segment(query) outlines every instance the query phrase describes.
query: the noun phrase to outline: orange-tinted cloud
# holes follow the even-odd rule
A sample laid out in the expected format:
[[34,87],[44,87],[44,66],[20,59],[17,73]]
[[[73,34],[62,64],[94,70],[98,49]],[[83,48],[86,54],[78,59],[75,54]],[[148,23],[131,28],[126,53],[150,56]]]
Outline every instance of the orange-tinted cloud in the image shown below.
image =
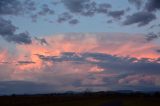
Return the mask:
[[[11,53],[7,51],[1,51],[0,56],[1,61],[11,63],[6,66],[3,65],[3,68],[7,66],[7,70],[12,70],[8,72],[10,72],[10,76],[6,76],[13,80],[26,80],[47,83],[55,84],[59,86],[62,86],[66,84],[71,86],[74,85],[74,82],[81,83],[82,85],[86,85],[93,81],[92,85],[102,85],[106,83],[106,78],[112,78],[110,79],[116,78],[123,73],[133,71],[133,70],[137,73],[137,69],[132,67],[137,66],[139,73],[144,73],[144,69],[142,70],[138,65],[142,63],[139,62],[143,62],[142,58],[150,58],[143,64],[145,68],[148,61],[149,60],[154,62],[148,65],[152,66],[158,63],[154,64],[155,60],[159,58],[160,54],[156,50],[160,47],[156,43],[152,42],[146,42],[144,36],[140,35],[131,35],[123,33],[116,34],[106,33],[95,33],[89,34],[91,33],[81,34],[71,33],[69,34],[59,34],[51,36],[46,36],[45,39],[48,45],[40,44],[37,40],[33,40],[32,44],[26,45],[16,45],[15,52],[16,50],[16,55],[11,55]],[[124,61],[120,60],[121,64],[116,61],[112,65],[111,62],[107,63],[103,63],[102,58],[108,55],[113,59],[107,58],[109,62],[114,60],[114,58],[119,59],[123,59]],[[88,56],[84,55],[86,53],[93,53],[93,55],[98,54],[94,57],[103,55],[102,56],[95,58],[89,54]],[[121,57],[132,57],[138,60],[129,61],[131,60],[127,59]],[[66,55],[63,53],[73,53],[72,55],[68,54]],[[44,56],[42,60],[39,56]],[[130,65],[133,69],[128,69]],[[126,68],[125,64],[129,64]],[[156,70],[153,70],[155,75]],[[150,68],[146,73],[152,69]],[[77,60],[79,59],[85,59],[83,60]],[[123,63],[126,61],[128,63]]]

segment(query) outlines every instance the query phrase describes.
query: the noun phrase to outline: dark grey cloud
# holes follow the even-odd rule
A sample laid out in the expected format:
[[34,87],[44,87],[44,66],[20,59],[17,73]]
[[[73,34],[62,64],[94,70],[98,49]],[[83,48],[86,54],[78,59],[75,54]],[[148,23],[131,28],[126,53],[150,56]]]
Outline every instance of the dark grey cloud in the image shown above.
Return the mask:
[[144,0],[128,0],[128,2],[136,6],[138,10],[139,9],[140,9],[142,5],[144,2]]
[[[115,71],[117,72],[122,71],[140,73],[156,73],[160,74],[159,72],[160,68],[160,59],[156,59],[152,61],[151,62],[148,58],[136,59],[138,58],[126,57],[121,57],[113,55],[106,54],[100,53],[79,53],[79,54],[72,52],[65,52],[58,56],[51,56],[37,55],[38,57],[44,61],[57,62],[61,62],[66,61],[72,62],[76,64],[82,63],[86,63],[96,65],[104,69],[110,70],[111,71]],[[92,58],[93,59],[98,61],[96,61],[88,60],[88,58]]]
[[[67,1],[65,0],[60,1],[62,2],[69,12],[70,14],[83,16],[90,17],[91,17],[97,14],[102,14],[107,15],[107,14],[112,17],[118,19],[124,14],[124,11],[110,11],[110,10],[113,7],[108,3],[98,3],[94,1],[90,0],[71,0]],[[65,20],[69,21],[70,24],[73,24],[71,23],[75,24],[76,22],[76,25],[78,21],[74,20],[75,21],[71,20],[70,21],[67,17],[69,16],[66,16],[66,18],[58,19],[61,20]],[[110,12],[109,14],[109,10]]]
[[160,53],[160,49],[159,49],[157,50],[155,51],[159,53]]
[[28,32],[24,32],[17,34],[16,35],[16,31],[18,28],[14,26],[11,22],[11,21],[3,19],[4,18],[0,18],[0,27],[1,25],[0,32],[0,36],[2,37],[9,42],[12,42],[20,44],[29,44],[33,41],[31,41],[31,37],[30,37]]
[[30,44],[32,42],[28,32],[24,32],[20,33],[17,34],[16,32],[18,28],[12,24],[10,20],[6,20],[3,18],[1,17],[5,16],[7,15],[14,16],[21,15],[25,15],[30,13],[34,10],[36,10],[35,3],[31,0],[22,0],[24,1],[18,0],[0,0],[0,16],[1,14],[0,21],[0,27],[1,25],[0,32],[0,36],[2,37],[9,42],[12,42],[20,44]]
[[37,9],[36,6],[36,2],[35,4],[34,0],[24,0],[24,2],[20,1],[22,2],[22,6],[23,6],[25,12],[28,13],[35,11]]
[[72,19],[73,17],[70,13],[66,12],[63,13],[58,16],[57,22],[60,23],[68,21]]
[[[46,61],[54,64],[53,65],[46,68],[43,68],[41,72],[37,74],[32,71],[31,75],[33,75],[33,77],[29,76],[29,80],[33,82],[21,81],[1,81],[0,84],[0,94],[21,94],[28,93],[26,94],[39,93],[48,93],[52,92],[72,90],[74,91],[79,90],[77,91],[83,90],[87,88],[102,90],[103,87],[105,91],[106,90],[111,90],[130,89],[135,90],[139,89],[150,90],[154,90],[160,87],[158,78],[160,74],[159,69],[160,71],[160,59],[156,59],[151,61],[150,60],[146,58],[142,59],[133,58],[129,57],[122,57],[108,54],[92,52],[81,53],[69,52],[63,52],[58,56],[52,55],[54,56],[49,56],[37,54],[37,55],[43,62],[44,66]],[[105,69],[103,70],[105,71],[95,73],[88,71],[94,67],[94,66]],[[21,64],[30,63],[30,61],[19,61]],[[78,69],[78,75],[80,76],[77,76],[77,72],[74,71]],[[23,75],[27,75],[28,73],[27,71],[26,74],[21,74]],[[37,81],[39,82],[34,82],[34,80]],[[45,83],[40,83],[40,82],[44,82]],[[86,67],[88,68],[83,68]]]
[[110,4],[106,3],[97,4],[95,1],[87,0],[73,0],[65,1],[67,0],[62,0],[62,2],[67,9],[72,13],[77,14],[79,14],[83,16],[93,16],[97,13],[101,13],[106,14],[108,11],[112,6]]
[[[64,52],[60,54],[62,55],[56,56],[48,56],[37,54],[38,57],[43,61],[50,62],[54,64],[59,64],[60,66],[65,63],[65,64],[70,63],[74,66],[75,64],[76,68],[80,65],[89,65],[90,67],[91,68],[96,66],[99,69],[103,69],[103,71],[101,72],[89,74],[88,73],[86,69],[85,76],[81,77],[83,78],[74,77],[74,81],[72,80],[64,84],[68,85],[72,85],[76,87],[82,87],[86,88],[89,87],[94,88],[92,87],[97,87],[101,88],[102,87],[106,87],[106,86],[112,89],[125,89],[126,85],[134,90],[138,89],[135,87],[138,87],[142,89],[148,88],[148,90],[151,86],[155,88],[159,87],[158,78],[160,74],[159,69],[160,71],[160,58],[150,61],[150,59],[146,58],[139,59],[130,57],[122,57],[114,55],[107,54],[101,53],[92,53],[88,52],[82,53],[68,52]],[[73,74],[68,78],[73,78]]]
[[55,13],[54,10],[50,9],[48,5],[47,4],[43,4],[41,10],[42,8],[42,10],[38,12],[38,14],[43,16],[49,14],[53,15]]
[[72,13],[79,14],[85,16],[93,16],[95,14],[96,10],[96,3],[94,1],[92,2],[89,0],[69,0],[71,1],[62,0],[62,1],[68,10]]
[[69,25],[70,24],[74,25],[79,23],[79,20],[75,19],[73,19],[69,21]]
[[0,0],[0,15],[17,15],[21,13],[22,12],[21,9],[22,11],[22,6],[20,1],[18,0]]
[[126,20],[122,23],[125,25],[126,25],[138,24],[139,28],[141,26],[144,26],[148,24],[152,21],[156,19],[156,17],[153,13],[147,12],[141,11],[143,12],[138,12],[126,17]]
[[41,59],[45,61],[58,62],[68,61],[81,62],[85,62],[83,57],[79,57],[76,53],[72,52],[64,52],[64,54],[63,52],[61,56],[49,56],[41,55],[37,54],[37,56]]
[[160,36],[160,35],[156,34],[152,32],[153,33],[148,33],[150,34],[146,35],[146,39],[147,41],[151,41],[159,38]]
[[145,6],[145,10],[150,11],[148,12],[156,11],[160,9],[160,1],[158,0],[148,0]]
[[42,45],[49,45],[49,44],[46,40],[45,38],[41,38],[35,37],[35,41],[36,40]]
[[125,11],[124,10],[120,10],[118,11],[111,11],[107,14],[110,16],[116,19],[119,19],[124,15]]
[[81,14],[85,16],[94,16],[96,11],[96,3],[94,2],[91,3],[86,5],[84,10],[83,10]]
[[31,37],[30,37],[28,32],[22,32],[22,33],[11,35],[13,36],[7,35],[5,38],[7,41],[16,43],[21,44],[28,44],[32,43]]
[[87,4],[90,3],[90,0],[73,0],[65,1],[67,0],[62,0],[62,4],[63,2],[64,4],[69,11],[75,13],[79,13],[83,12],[86,7]]
[[54,92],[54,87],[50,85],[46,84],[33,82],[25,81],[0,81],[0,95],[4,95],[19,94],[30,94],[45,93],[49,93]]
[[0,0],[0,15],[10,15],[14,16],[19,15],[25,15],[26,13],[28,14],[35,10],[36,10],[35,2],[31,0]]
[[109,10],[112,6],[110,4],[106,3],[101,3],[103,4],[99,4],[96,10],[98,14],[99,13],[104,13],[104,14],[108,13]]
[[[44,16],[50,15],[54,15],[55,13],[54,9],[52,9],[54,8],[48,5],[50,4],[41,4],[40,6],[36,6],[38,5],[33,1],[32,0],[27,4],[26,2],[27,5],[26,6],[26,10],[30,10],[28,11],[27,11],[29,16],[30,16],[33,22],[37,22],[38,18]],[[29,1],[25,1],[27,2]],[[40,9],[37,9],[38,8]]]

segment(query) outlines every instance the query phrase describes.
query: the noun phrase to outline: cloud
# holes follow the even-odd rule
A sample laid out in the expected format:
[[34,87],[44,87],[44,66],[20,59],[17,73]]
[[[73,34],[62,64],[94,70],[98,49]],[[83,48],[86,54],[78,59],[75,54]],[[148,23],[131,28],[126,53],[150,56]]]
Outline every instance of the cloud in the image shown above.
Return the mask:
[[12,0],[14,1],[6,0],[1,0],[0,3],[0,14],[3,15],[16,15],[20,14],[22,9],[21,2],[18,0]]
[[146,40],[149,41],[151,41],[159,38],[160,36],[160,35],[156,34],[152,32],[153,33],[149,33],[146,37]]
[[121,18],[124,14],[125,13],[124,10],[121,10],[117,11],[111,11],[107,14],[110,16],[116,19],[121,19]]
[[[142,85],[152,85],[152,88],[156,88],[159,87],[157,76],[159,75],[160,65],[159,53],[154,51],[159,49],[160,46],[153,42],[146,42],[145,35],[121,33],[67,33],[63,34],[56,34],[52,36],[47,36],[43,37],[49,45],[39,44],[40,42],[35,39],[33,39],[32,43],[28,45],[16,45],[15,49],[16,53],[9,52],[7,47],[5,50],[0,49],[0,81],[30,81],[35,83],[41,83],[49,85],[54,86],[54,91],[60,91],[75,90],[79,91],[84,90],[88,88],[95,90],[108,90],[121,89],[132,88],[133,90],[138,89],[135,87],[145,88],[147,87]],[[126,85],[127,81],[132,82],[128,77],[134,75],[145,75],[147,76],[156,77],[150,84],[150,80],[145,80],[139,79],[137,85],[133,83],[127,84]],[[122,79],[121,83],[118,82]],[[145,81],[145,84],[141,83]],[[10,90],[7,86],[6,88]]]
[[27,81],[0,81],[0,95],[4,95],[19,94],[30,94],[45,93],[51,93],[55,91],[54,87],[52,85],[48,85],[46,84],[33,82]]
[[18,61],[18,64],[21,65],[26,65],[31,64],[35,64],[35,62],[31,61]]
[[160,76],[158,75],[152,75],[140,74],[136,74],[134,75],[130,75],[123,78],[119,80],[120,85],[121,84],[129,85],[138,86],[136,85],[150,86],[159,85],[160,83],[159,84],[160,78],[159,79]]
[[[99,87],[99,88],[107,86],[111,88],[112,90],[116,88],[120,88],[124,89],[126,85],[127,86],[132,86],[131,88],[135,90],[137,86],[138,87],[142,89],[149,88],[147,87],[152,86],[154,88],[159,87],[160,83],[159,82],[159,77],[160,73],[159,72],[160,68],[159,59],[153,60],[147,59],[140,59],[128,57],[121,57],[107,54],[99,53],[84,53],[64,52],[66,53],[62,53],[58,56],[54,56],[36,55],[45,62],[51,62],[56,71],[56,75],[64,75],[68,75],[67,79],[65,76],[63,78],[64,81],[65,79],[65,84],[71,85],[75,87],[85,87],[83,88],[92,87]],[[69,66],[68,71],[63,71],[65,66]],[[74,77],[77,72],[82,77]],[[73,79],[68,82],[68,78]],[[50,70],[54,71],[55,70],[51,68]],[[47,76],[43,78],[45,80]],[[58,79],[59,81],[62,80],[62,79]],[[114,81],[115,85],[112,84]],[[116,84],[120,87],[115,86]],[[63,86],[64,83],[61,82]]]
[[74,25],[79,23],[79,20],[75,19],[73,19],[69,21],[69,25],[70,24]]
[[105,70],[110,71],[127,71],[131,72],[134,71],[136,73],[155,73],[153,74],[158,73],[158,69],[159,71],[160,69],[159,59],[157,59],[150,61],[150,59],[146,58],[139,59],[135,58],[127,57],[120,57],[112,55],[100,53],[78,53],[70,52],[67,52],[63,53],[59,56],[50,56],[38,55],[40,59],[42,59],[44,61],[50,61],[54,63],[55,62],[73,62],[73,64],[82,64],[80,63],[87,64],[92,64],[97,66]]
[[58,16],[57,22],[61,23],[64,22],[65,22],[72,19],[73,17],[70,13],[66,12],[62,13],[62,14]]
[[[97,4],[96,2],[89,0],[73,0],[65,1],[67,0],[62,0],[62,2],[64,5],[69,11],[70,12],[64,12],[63,14],[59,15],[58,20],[56,20],[60,23],[63,22],[68,21],[68,23],[74,25],[80,22],[76,19],[71,19],[74,17],[71,15],[78,15],[76,14],[83,16],[88,16],[86,17],[90,16],[89,17],[93,16],[98,13],[99,14],[107,14],[109,9],[112,7],[111,5],[107,3],[103,3]],[[114,12],[112,16],[114,15],[116,17],[114,14]]]
[[30,13],[36,10],[35,2],[31,0],[22,0],[24,1],[18,0],[12,0],[14,1],[6,0],[1,0],[0,3],[0,14],[3,15],[10,15],[14,16],[21,15],[26,15],[26,12],[28,15],[30,11]]
[[90,12],[88,10],[91,8],[93,7],[91,7],[93,2],[91,4],[90,0],[73,0],[65,1],[67,0],[62,0],[62,2],[70,12],[76,13],[80,13],[83,14],[86,9],[88,11],[86,13]]
[[79,14],[83,16],[93,16],[97,13],[99,13],[106,14],[111,7],[112,7],[111,5],[107,3],[103,3],[97,4],[96,2],[89,0],[73,0],[65,1],[67,0],[62,0],[62,2],[67,9],[72,13],[77,14]]
[[144,2],[144,0],[128,0],[128,2],[136,6],[138,10],[139,9],[140,9],[142,5]]
[[42,10],[38,12],[38,15],[44,16],[48,14],[54,15],[53,14],[55,13],[54,10],[50,9],[47,4],[43,4],[42,6]]
[[133,4],[138,8],[136,9],[140,9],[141,8],[143,3],[144,3],[144,10],[150,12],[156,11],[160,9],[160,4],[159,0],[146,0],[146,2],[143,0],[128,0],[129,2],[129,3]]
[[31,37],[30,37],[28,32],[24,32],[17,34],[16,33],[17,27],[14,26],[11,22],[11,21],[3,19],[4,18],[0,18],[0,27],[1,25],[0,34],[1,38],[2,37],[9,42],[12,42],[20,44],[29,44],[33,41],[31,41]]
[[113,20],[108,20],[107,22],[108,24],[113,23]]
[[106,3],[101,3],[103,4],[99,4],[96,10],[98,14],[99,13],[104,13],[104,14],[108,13],[109,10],[112,6],[110,4]]
[[0,32],[0,36],[2,37],[9,42],[12,42],[20,44],[30,44],[32,42],[28,32],[22,32],[17,34],[16,32],[18,28],[12,24],[13,23],[9,20],[5,20],[4,18],[1,17],[9,15],[11,16],[26,15],[29,11],[33,10],[31,11],[35,10],[35,5],[33,1],[29,0],[19,1],[21,0],[12,0],[14,1],[6,0],[1,0],[0,3],[0,16],[1,14],[0,21],[0,25],[1,27]]
[[157,28],[160,27],[160,24],[155,24],[151,26],[150,27],[149,29]]
[[152,21],[156,19],[156,17],[153,13],[147,12],[138,12],[136,13],[135,13],[129,16],[127,16],[127,19],[122,23],[125,25],[139,24],[138,25],[139,27],[144,26],[148,24]]
[[145,9],[150,12],[159,10],[160,8],[160,1],[158,0],[148,0],[145,6]]
[[155,51],[159,52],[157,53],[160,53],[160,50],[159,49]]
[[35,37],[35,41],[36,40],[42,45],[49,45],[45,38],[41,38]]

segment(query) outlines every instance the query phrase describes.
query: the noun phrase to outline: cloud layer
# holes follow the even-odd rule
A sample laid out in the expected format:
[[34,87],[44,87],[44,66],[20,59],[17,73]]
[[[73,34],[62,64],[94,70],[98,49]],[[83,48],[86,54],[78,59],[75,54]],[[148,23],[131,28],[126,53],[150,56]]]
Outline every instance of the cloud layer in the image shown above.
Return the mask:
[[24,32],[17,34],[16,33],[17,27],[16,27],[13,25],[12,25],[11,21],[3,19],[4,18],[0,18],[0,24],[1,28],[0,31],[0,36],[7,40],[9,42],[14,42],[20,44],[29,44],[33,41],[31,41],[31,37],[30,37],[28,32]]
[[156,19],[156,16],[153,14],[149,12],[139,12],[132,14],[133,15],[126,17],[128,18],[124,21],[124,25],[128,25],[135,24],[137,23],[139,27],[142,26],[149,24],[150,22]]
[[[0,91],[7,93],[15,92],[19,93],[32,92],[59,91],[76,90],[78,91],[87,89],[87,88],[95,90],[105,90],[128,89],[137,90],[139,89],[156,90],[160,88],[160,72],[159,74],[160,66],[160,51],[159,40],[160,34],[159,29],[159,16],[160,4],[159,0],[123,0],[122,3],[116,3],[116,0],[107,1],[101,0],[48,0],[41,2],[37,2],[37,0],[0,0],[0,78]],[[62,33],[65,32],[85,32],[85,33]],[[86,33],[87,32],[97,32],[105,32],[103,33]],[[56,30],[60,34],[53,34]],[[118,33],[108,33],[105,31],[114,32]],[[54,35],[46,36],[48,34]],[[122,33],[124,32],[130,32],[128,33]],[[10,89],[11,86],[14,89]]]
[[[152,87],[156,89],[160,86],[159,82],[160,80],[159,78],[160,74],[159,72],[160,68],[160,54],[155,50],[158,50],[159,46],[152,42],[148,42],[144,36],[140,35],[132,35],[125,33],[74,33],[69,33],[65,34],[59,34],[42,38],[37,38],[33,40],[32,44],[26,45],[17,45],[16,49],[17,53],[15,55],[11,55],[7,50],[1,50],[0,57],[1,61],[0,66],[0,81],[26,81],[33,82],[37,84],[41,84],[42,83],[54,87],[53,91],[82,90],[89,88],[95,90],[106,90],[127,89],[138,90]],[[44,91],[48,88],[43,88],[40,90]],[[19,82],[15,83],[18,84]]]

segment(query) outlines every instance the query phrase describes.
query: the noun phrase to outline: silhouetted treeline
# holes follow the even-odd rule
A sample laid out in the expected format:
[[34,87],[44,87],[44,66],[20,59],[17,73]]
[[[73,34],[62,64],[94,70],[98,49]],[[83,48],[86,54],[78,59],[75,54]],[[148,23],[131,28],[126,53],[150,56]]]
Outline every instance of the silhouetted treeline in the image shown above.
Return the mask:
[[135,104],[137,106],[141,106],[146,105],[144,106],[160,105],[160,92],[149,92],[145,93],[141,92],[112,92],[114,91],[107,92],[101,91],[103,92],[85,92],[77,93],[73,92],[61,93],[43,94],[27,95],[28,94],[20,95],[1,96],[0,97],[0,106],[20,106],[18,105],[25,106],[132,106],[132,104]]

